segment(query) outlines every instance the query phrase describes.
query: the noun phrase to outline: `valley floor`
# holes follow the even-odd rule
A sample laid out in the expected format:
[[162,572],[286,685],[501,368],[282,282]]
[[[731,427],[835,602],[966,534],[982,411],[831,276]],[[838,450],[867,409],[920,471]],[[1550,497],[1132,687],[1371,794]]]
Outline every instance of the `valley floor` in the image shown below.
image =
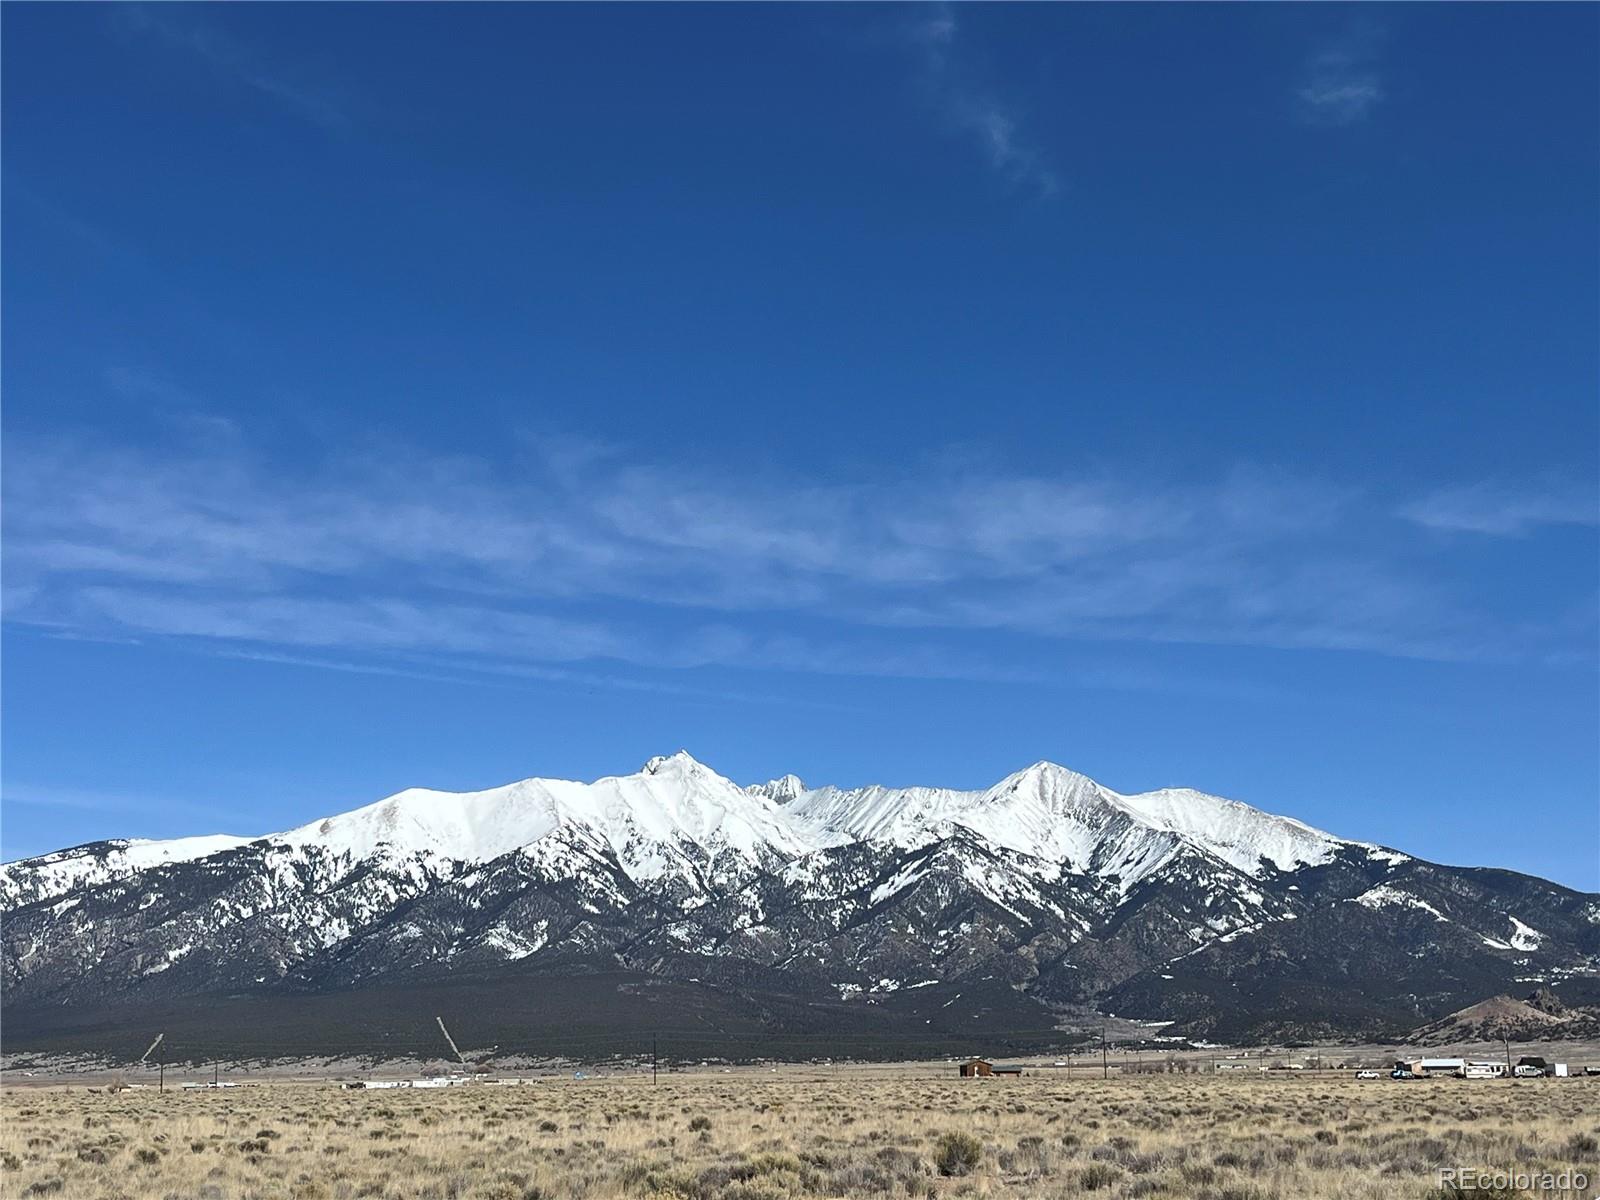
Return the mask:
[[0,1196],[76,1200],[616,1200],[819,1200],[826,1197],[952,1196],[1209,1198],[1213,1200],[1438,1197],[1441,1167],[1587,1175],[1586,1186],[1532,1195],[1600,1196],[1600,1078],[1520,1081],[1366,1081],[1326,1074],[1227,1079],[1179,1075],[1067,1080],[1049,1075],[1003,1080],[958,1080],[948,1068],[895,1074],[795,1069],[778,1072],[594,1079],[546,1079],[521,1087],[470,1086],[436,1090],[343,1090],[330,1083],[271,1083],[214,1091],[111,1091],[53,1087],[6,1088],[0,1099]]

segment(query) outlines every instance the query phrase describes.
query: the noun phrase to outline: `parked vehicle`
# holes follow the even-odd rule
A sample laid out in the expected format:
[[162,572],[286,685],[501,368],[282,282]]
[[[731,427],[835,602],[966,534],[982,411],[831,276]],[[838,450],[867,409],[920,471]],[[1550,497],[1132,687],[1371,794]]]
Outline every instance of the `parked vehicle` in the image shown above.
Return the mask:
[[1413,1080],[1418,1077],[1414,1072],[1404,1069],[1396,1069],[1390,1072],[1390,1078],[1397,1080]]
[[1514,1076],[1520,1078],[1536,1078],[1543,1077],[1545,1073],[1543,1068],[1529,1064],[1520,1064],[1513,1069]]
[[1366,1070],[1356,1071],[1355,1078],[1359,1080],[1380,1079],[1380,1074],[1377,1070]]
[[1587,1076],[1600,1076],[1600,1066],[1585,1066],[1583,1073]]

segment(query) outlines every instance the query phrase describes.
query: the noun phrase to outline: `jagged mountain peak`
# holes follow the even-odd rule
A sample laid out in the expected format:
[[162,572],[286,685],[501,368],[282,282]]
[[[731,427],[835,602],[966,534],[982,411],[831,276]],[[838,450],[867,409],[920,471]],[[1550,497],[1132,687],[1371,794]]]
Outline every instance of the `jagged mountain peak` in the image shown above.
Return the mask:
[[1005,808],[1020,805],[1035,805],[1041,812],[1057,816],[1082,819],[1092,814],[1109,816],[1114,810],[1113,793],[1085,775],[1048,761],[1040,761],[1005,778],[983,793],[980,803],[985,808]]
[[787,804],[797,799],[808,790],[803,781],[795,774],[786,774],[778,778],[761,783],[747,785],[745,790],[751,794],[764,796],[780,805]]
[[1354,844],[1288,817],[1265,812],[1243,803],[1185,788],[1169,788],[1117,798],[1144,823],[1167,830],[1205,847],[1209,852],[1248,873],[1257,873],[1263,860],[1281,871],[1325,861],[1341,846]]
[[1074,790],[1081,787],[1099,787],[1096,783],[1086,775],[1049,760],[1040,760],[1007,777],[996,787],[1032,780],[1036,780],[1047,786]]
[[641,852],[644,846],[696,847],[711,853],[728,849],[750,858],[768,850],[791,856],[806,851],[771,802],[748,793],[683,751],[656,757],[633,775],[603,777],[592,782],[531,778],[485,791],[458,793],[413,788],[361,809],[318,821],[267,840],[316,845],[356,859],[382,851],[390,856],[423,855],[466,862],[485,862],[540,841],[565,824],[580,825],[598,833],[635,866],[649,874],[662,867],[660,856]]
[[681,749],[670,755],[656,755],[647,760],[638,773],[644,775],[676,774],[681,775],[702,772],[717,774],[704,764],[695,759],[688,751]]
[[[983,790],[969,791],[921,787],[818,788],[806,790],[786,802],[787,810],[816,837],[889,841],[908,848],[921,845],[955,827],[966,828],[994,844],[1080,873],[1115,876],[1129,888],[1186,847],[1253,876],[1268,866],[1279,870],[1326,861],[1342,845],[1352,844],[1299,822],[1191,789],[1168,789],[1126,796],[1060,764],[1042,759]],[[759,785],[764,796],[772,785]]]

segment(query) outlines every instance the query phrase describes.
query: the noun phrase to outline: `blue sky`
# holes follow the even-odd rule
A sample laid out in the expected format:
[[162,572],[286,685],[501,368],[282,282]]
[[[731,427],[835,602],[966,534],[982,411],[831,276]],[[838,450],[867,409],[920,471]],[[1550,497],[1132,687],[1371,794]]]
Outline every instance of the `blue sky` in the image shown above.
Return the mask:
[[4,45],[5,856],[108,836],[271,831],[414,785],[475,788],[533,774],[596,777],[682,746],[733,778],[978,786],[1046,757],[1125,790],[1188,784],[1446,862],[1505,865],[1600,889],[1597,642],[1597,9],[1592,6],[8,6]]

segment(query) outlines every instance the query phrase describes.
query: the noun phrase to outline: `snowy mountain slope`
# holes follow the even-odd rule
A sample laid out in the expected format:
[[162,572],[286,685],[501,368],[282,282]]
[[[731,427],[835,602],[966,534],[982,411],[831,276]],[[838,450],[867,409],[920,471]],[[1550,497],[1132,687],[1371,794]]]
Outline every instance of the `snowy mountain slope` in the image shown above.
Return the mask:
[[130,877],[156,866],[205,858],[243,844],[249,839],[220,835],[209,835],[166,840],[120,839],[71,848],[12,863],[0,864],[0,911],[61,896],[79,888]]
[[1242,803],[1187,789],[1165,789],[1116,798],[1146,824],[1169,830],[1248,873],[1258,874],[1267,867],[1285,870],[1327,862],[1339,847],[1360,845],[1373,851],[1380,848],[1364,843],[1355,843],[1334,837],[1291,818],[1267,814]]
[[1079,873],[1118,876],[1129,887],[1187,843],[1254,875],[1267,863],[1281,870],[1324,861],[1338,846],[1353,845],[1292,820],[1198,792],[1174,789],[1125,797],[1063,767],[1042,761],[979,792],[922,787],[806,788],[795,775],[742,789],[683,752],[650,760],[638,773],[583,782],[533,778],[473,793],[409,789],[364,807],[257,839],[223,836],[97,844],[0,866],[0,899],[8,908],[170,863],[204,858],[256,841],[349,865],[375,858],[392,861],[483,863],[540,841],[565,824],[580,825],[602,836],[638,879],[683,869],[677,851],[694,846],[712,855],[727,852],[753,863],[768,857],[792,858],[852,841],[885,841],[908,850],[942,838],[959,825],[996,844]]
[[372,860],[419,863],[485,863],[546,838],[566,824],[596,831],[628,865],[632,876],[648,878],[683,869],[680,850],[693,847],[711,856],[726,852],[752,863],[770,854],[791,858],[810,850],[775,804],[740,788],[683,753],[654,759],[634,775],[603,778],[592,783],[535,778],[468,794],[411,788],[367,806],[259,838],[207,836],[158,841],[103,842],[0,865],[0,902],[6,909],[61,895],[78,888],[125,878],[164,864],[195,861],[257,842],[288,856],[314,856],[347,867]]
[[748,792],[683,753],[653,759],[634,775],[603,778],[592,783],[535,778],[480,792],[455,793],[413,788],[361,809],[311,823],[265,840],[292,848],[315,847],[341,861],[355,863],[375,856],[484,863],[541,841],[565,825],[579,825],[600,835],[637,878],[653,878],[682,869],[680,850],[694,846],[712,856],[726,852],[753,863],[771,854],[789,858],[809,850],[776,804]]
[[[1590,972],[1600,954],[1600,902],[1520,875],[1443,868],[1203,793],[1177,789],[1125,796],[1053,763],[1037,763],[985,789],[807,787],[794,775],[742,788],[682,752],[591,783],[536,778],[469,794],[414,789],[268,837],[101,843],[0,866],[0,975],[8,1007],[153,1002],[240,991],[320,991],[502,967],[579,973],[604,965],[689,979],[760,979],[801,996],[870,995],[973,976],[1004,981],[1043,1003],[1096,1003],[1110,995],[1158,1020],[1167,1008],[1203,1025],[1205,1000],[1172,993],[1174,977],[1238,1002],[1231,978],[1273,947],[1310,945],[1285,936],[1290,927],[1354,927],[1395,931],[1362,962],[1407,963],[1417,939],[1448,939],[1516,976]],[[1433,978],[1426,993],[1459,1008],[1471,978]],[[1402,913],[1437,914],[1432,934]],[[1315,973],[1318,965],[1296,959],[1277,969]],[[1382,1005],[1341,1009],[1367,1018]]]
[[1283,870],[1324,862],[1341,846],[1354,845],[1293,820],[1268,814],[1240,803],[1181,788],[1134,795],[1119,794],[1082,775],[1042,761],[980,792],[927,788],[802,789],[793,775],[764,786],[786,797],[786,808],[819,844],[830,837],[889,841],[907,848],[921,845],[952,825],[965,827],[997,844],[1083,873],[1118,876],[1129,888],[1187,844],[1253,875],[1269,867]]

